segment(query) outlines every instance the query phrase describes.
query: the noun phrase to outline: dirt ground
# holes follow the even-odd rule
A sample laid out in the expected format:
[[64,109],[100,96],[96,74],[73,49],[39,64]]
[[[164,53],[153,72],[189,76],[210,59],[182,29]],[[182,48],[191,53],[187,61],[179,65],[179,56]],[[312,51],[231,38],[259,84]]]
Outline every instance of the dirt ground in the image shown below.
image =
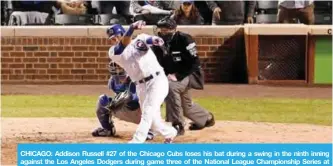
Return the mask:
[[[16,153],[17,143],[30,142],[69,142],[67,143],[84,142],[96,143],[105,142],[109,143],[125,142],[129,141],[136,128],[136,125],[116,120],[117,136],[110,138],[94,138],[89,134],[95,127],[99,126],[97,119],[93,118],[2,118],[1,122],[2,132],[2,143],[1,147],[2,165],[7,164],[16,164]],[[215,126],[199,131],[186,131],[186,135],[176,138],[175,143],[191,142],[196,143],[274,143],[326,143],[332,141],[332,127],[303,124],[254,123],[250,122],[222,121],[218,121]],[[235,98],[252,97],[261,98],[265,97],[278,98],[284,97],[295,98],[317,98],[332,99],[332,91],[331,87],[285,87],[273,86],[251,85],[207,85],[205,91],[193,91],[193,97],[216,96]],[[98,95],[105,92],[106,86],[96,85],[2,85],[1,91],[1,95],[31,94],[35,95],[56,94],[89,95]],[[159,136],[152,142],[162,142],[162,138]]]

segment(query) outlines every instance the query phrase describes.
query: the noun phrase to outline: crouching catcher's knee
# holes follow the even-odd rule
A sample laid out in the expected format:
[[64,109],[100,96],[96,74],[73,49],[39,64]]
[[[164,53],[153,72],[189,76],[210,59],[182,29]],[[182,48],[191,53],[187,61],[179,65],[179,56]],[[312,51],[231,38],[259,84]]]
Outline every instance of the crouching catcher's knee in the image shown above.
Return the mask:
[[112,98],[108,97],[108,96],[104,94],[100,96],[97,103],[96,114],[101,125],[104,129],[112,130],[113,124],[111,117],[112,115],[109,109],[106,108],[112,100]]

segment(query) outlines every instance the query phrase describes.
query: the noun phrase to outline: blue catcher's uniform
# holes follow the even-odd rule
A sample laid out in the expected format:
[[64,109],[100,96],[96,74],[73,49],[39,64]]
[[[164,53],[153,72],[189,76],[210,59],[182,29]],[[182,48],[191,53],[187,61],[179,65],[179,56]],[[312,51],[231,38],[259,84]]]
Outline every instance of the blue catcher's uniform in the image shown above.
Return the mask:
[[111,130],[113,126],[112,121],[111,119],[113,115],[119,118],[119,119],[138,124],[140,121],[141,116],[141,112],[138,100],[136,93],[135,85],[130,82],[131,81],[126,80],[124,83],[120,82],[119,78],[118,76],[114,76],[109,79],[108,86],[108,88],[114,92],[116,94],[118,94],[127,90],[129,90],[130,91],[132,100],[121,107],[117,110],[111,110],[111,113],[108,109],[104,108],[112,101],[112,97],[110,97],[105,94],[101,95],[98,100],[97,105],[96,113],[99,120],[101,124],[104,129]]
[[126,106],[128,109],[133,111],[139,108],[139,102],[138,97],[136,93],[136,87],[134,83],[131,83],[130,79],[128,78],[127,77],[124,83],[122,83],[120,82],[117,77],[113,77],[109,80],[108,87],[109,85],[109,89],[111,89],[117,94],[118,94],[127,90],[129,90],[131,95],[131,101],[126,104]]
[[[141,119],[141,111],[136,91],[135,83],[134,85],[129,79],[121,83],[118,76],[114,76],[109,79],[108,84],[108,88],[116,94],[129,90],[131,95],[131,101],[128,102],[123,106],[116,110],[111,110],[111,112],[105,108],[113,99],[105,94],[101,95],[98,100],[97,105],[96,112],[97,116],[102,128],[98,128],[91,134],[94,136],[114,136],[116,131],[113,120],[112,121],[112,116],[114,116],[121,120],[135,124],[139,124]],[[147,140],[153,139],[154,135],[150,130],[148,134]]]

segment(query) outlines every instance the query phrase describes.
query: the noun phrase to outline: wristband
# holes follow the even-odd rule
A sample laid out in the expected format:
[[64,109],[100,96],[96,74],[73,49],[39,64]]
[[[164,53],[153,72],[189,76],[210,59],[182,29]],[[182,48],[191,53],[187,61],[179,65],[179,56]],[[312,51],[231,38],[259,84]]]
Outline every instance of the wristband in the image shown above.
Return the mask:
[[134,31],[134,29],[133,25],[130,25],[128,30],[125,32],[125,36],[129,37],[132,36],[132,35]]

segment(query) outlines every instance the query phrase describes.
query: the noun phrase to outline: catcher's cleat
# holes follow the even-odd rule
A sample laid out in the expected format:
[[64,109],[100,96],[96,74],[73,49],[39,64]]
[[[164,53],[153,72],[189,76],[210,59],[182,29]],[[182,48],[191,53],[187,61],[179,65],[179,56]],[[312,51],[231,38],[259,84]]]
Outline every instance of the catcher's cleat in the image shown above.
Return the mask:
[[177,136],[184,135],[185,134],[185,130],[183,125],[181,124],[175,124],[171,125],[177,130]]
[[210,127],[215,125],[215,121],[214,116],[212,113],[210,113],[211,117],[211,119],[206,121],[206,122],[205,126],[202,126],[202,127],[195,124],[196,123],[191,123],[190,128],[189,126],[189,130],[200,130],[206,127]]
[[92,132],[92,136],[97,137],[109,137],[114,136],[116,132],[115,127],[111,127],[113,128],[110,130],[102,128],[98,128],[96,129]]
[[171,144],[173,141],[173,139],[171,138],[166,138],[164,141],[165,144]]

